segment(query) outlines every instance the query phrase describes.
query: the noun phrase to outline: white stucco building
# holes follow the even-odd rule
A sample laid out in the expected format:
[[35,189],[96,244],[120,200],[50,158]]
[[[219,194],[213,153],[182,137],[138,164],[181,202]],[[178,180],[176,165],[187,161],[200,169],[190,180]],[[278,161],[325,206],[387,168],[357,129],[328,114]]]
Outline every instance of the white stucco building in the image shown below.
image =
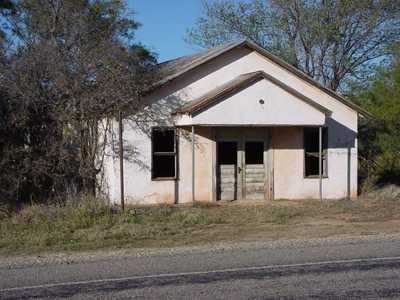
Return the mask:
[[[187,203],[194,201],[207,201],[261,199],[269,200],[290,199],[336,199],[357,196],[357,126],[359,116],[367,116],[367,112],[321,85],[301,72],[249,41],[239,41],[197,54],[179,58],[160,65],[165,77],[145,100],[154,113],[150,119],[146,113],[136,117],[134,122],[124,121],[124,146],[135,153],[134,158],[124,160],[124,173],[125,201],[130,204]],[[105,160],[105,180],[104,191],[112,201],[120,202],[120,183],[119,156],[111,155]]]

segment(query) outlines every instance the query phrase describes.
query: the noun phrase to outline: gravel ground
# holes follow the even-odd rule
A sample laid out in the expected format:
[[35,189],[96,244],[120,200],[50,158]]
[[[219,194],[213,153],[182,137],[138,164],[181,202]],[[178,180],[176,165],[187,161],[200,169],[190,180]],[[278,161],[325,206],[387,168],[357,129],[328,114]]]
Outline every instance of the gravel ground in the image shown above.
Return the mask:
[[382,234],[364,235],[340,235],[322,238],[292,239],[269,240],[248,242],[231,242],[211,243],[198,246],[194,246],[167,248],[139,248],[113,249],[105,249],[93,251],[45,253],[34,255],[6,256],[0,256],[0,269],[15,269],[35,266],[58,265],[56,264],[65,265],[109,260],[117,258],[121,259],[138,258],[143,257],[176,255],[181,254],[188,254],[215,253],[233,250],[279,249],[283,248],[288,249],[294,248],[313,247],[346,244],[359,244],[378,241],[387,242],[400,240],[400,233],[380,233]]

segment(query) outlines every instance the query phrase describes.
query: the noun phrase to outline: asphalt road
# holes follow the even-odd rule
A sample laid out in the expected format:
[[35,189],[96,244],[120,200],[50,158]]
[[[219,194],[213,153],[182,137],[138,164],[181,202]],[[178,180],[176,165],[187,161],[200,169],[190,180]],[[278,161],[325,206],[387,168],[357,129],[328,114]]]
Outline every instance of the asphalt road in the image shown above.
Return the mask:
[[79,299],[128,299],[135,298],[158,299],[276,299],[341,299],[345,298],[364,299],[400,298],[400,239],[383,239],[379,238],[365,241],[353,240],[340,241],[326,245],[305,245],[301,247],[283,246],[279,248],[258,247],[254,248],[228,249],[181,253],[175,253],[137,257],[119,258],[63,265],[34,266],[8,269],[0,269],[0,299],[56,299],[60,298]]

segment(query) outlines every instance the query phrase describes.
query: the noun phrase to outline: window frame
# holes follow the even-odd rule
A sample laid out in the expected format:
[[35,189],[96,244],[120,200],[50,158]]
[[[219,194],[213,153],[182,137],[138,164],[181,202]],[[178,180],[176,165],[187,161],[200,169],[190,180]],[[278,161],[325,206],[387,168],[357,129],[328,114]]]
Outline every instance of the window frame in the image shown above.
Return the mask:
[[[152,127],[151,128],[151,138],[150,136],[151,144],[151,180],[154,181],[161,181],[176,180],[179,178],[178,173],[178,158],[179,160],[178,151],[178,139],[177,128],[172,126],[154,126]],[[153,133],[156,131],[164,131],[166,130],[173,130],[174,134],[174,151],[172,152],[154,152],[154,148]],[[172,156],[174,157],[175,167],[175,176],[169,177],[156,177],[154,173],[154,156]]]
[[[322,178],[325,179],[329,178],[328,173],[329,175],[328,165],[329,167],[329,130],[327,126],[323,126],[322,129],[322,140],[324,136],[324,130],[326,133],[326,141],[325,150],[324,147],[324,142],[322,145],[323,149],[322,150],[322,168],[323,166],[324,158],[326,163],[325,162],[326,168],[321,171],[323,171]],[[306,175],[306,157],[307,153],[311,153],[319,155],[319,152],[306,152],[305,142],[306,128],[314,128],[318,129],[320,127],[313,126],[311,127],[303,127],[303,178],[306,179],[317,179],[319,178],[319,174],[315,175]]]

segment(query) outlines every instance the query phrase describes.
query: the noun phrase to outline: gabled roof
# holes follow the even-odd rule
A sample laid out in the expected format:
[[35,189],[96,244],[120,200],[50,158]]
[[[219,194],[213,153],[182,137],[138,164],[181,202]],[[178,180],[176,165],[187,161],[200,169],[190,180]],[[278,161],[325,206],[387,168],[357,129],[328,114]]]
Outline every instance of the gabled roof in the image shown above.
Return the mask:
[[161,86],[208,62],[217,57],[235,48],[241,47],[245,47],[257,52],[285,69],[305,81],[326,93],[366,117],[373,117],[371,114],[359,106],[347,99],[339,95],[330,89],[326,87],[296,68],[276,56],[265,50],[265,49],[251,41],[247,40],[239,40],[241,41],[228,43],[218,47],[196,54],[182,57],[169,61],[160,64],[162,74],[165,77],[155,85],[157,86]]
[[218,101],[223,97],[230,94],[240,90],[245,87],[250,85],[260,80],[265,79],[273,83],[288,92],[294,96],[310,105],[320,111],[329,116],[332,112],[304,95],[268,74],[262,71],[254,72],[240,75],[232,80],[208,92],[202,96],[190,102],[175,112],[180,113],[194,113],[207,107],[208,107]]

